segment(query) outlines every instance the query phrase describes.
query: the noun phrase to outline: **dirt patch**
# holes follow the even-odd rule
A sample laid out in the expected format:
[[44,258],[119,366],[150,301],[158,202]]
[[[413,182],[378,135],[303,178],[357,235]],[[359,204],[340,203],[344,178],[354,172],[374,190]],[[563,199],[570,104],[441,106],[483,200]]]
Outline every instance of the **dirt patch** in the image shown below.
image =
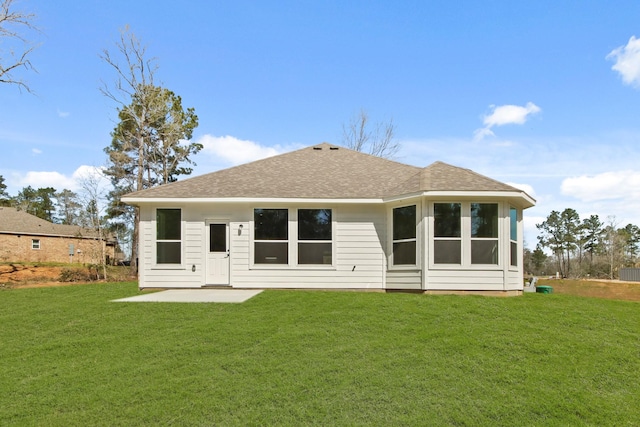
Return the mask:
[[0,286],[9,287],[14,287],[31,283],[49,282],[54,283],[58,282],[63,267],[47,267],[34,265],[18,264],[6,264],[4,265],[0,265]]
[[543,285],[552,286],[554,293],[589,297],[633,301],[640,301],[640,282],[624,282],[616,280],[598,280],[596,279],[584,280],[562,279],[556,280],[543,279],[538,281],[537,285]]
[[[87,267],[80,265],[76,265],[54,266],[31,264],[9,263],[11,264],[0,264],[0,288],[28,288],[77,285],[91,283],[96,283],[90,280],[66,281],[61,280],[63,276],[69,277],[69,271],[88,272]],[[114,274],[109,279],[109,281],[135,280],[135,277],[131,277],[128,273],[128,269],[124,271],[125,267],[109,267]],[[82,277],[82,274],[78,274],[77,277]],[[114,272],[114,268],[120,269]]]

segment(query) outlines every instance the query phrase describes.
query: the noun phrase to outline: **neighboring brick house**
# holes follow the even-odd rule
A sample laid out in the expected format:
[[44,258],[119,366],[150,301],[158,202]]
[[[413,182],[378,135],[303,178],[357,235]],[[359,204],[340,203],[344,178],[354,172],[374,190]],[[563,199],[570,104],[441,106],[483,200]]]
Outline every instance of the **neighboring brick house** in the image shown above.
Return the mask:
[[96,231],[78,226],[55,224],[14,208],[0,207],[0,261],[23,262],[63,262],[86,263],[100,263],[101,245],[104,245],[105,251],[108,261],[116,260],[118,255],[117,242],[111,238],[100,240],[97,236]]

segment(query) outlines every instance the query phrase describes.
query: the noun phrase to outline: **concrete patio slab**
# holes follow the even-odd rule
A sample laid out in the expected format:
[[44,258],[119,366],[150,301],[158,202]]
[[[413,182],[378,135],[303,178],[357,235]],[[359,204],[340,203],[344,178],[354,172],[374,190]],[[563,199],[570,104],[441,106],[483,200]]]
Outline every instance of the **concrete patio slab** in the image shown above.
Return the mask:
[[113,302],[171,302],[194,303],[242,303],[262,292],[262,290],[214,289],[174,289],[135,296],[121,299],[113,300]]

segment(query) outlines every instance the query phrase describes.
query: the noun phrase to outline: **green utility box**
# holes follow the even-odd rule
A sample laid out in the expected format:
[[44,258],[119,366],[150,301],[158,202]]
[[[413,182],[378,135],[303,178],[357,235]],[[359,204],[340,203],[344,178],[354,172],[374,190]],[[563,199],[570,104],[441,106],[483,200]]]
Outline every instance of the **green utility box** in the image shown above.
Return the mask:
[[551,286],[541,285],[543,286],[536,286],[536,292],[539,293],[549,294],[553,293],[553,287]]

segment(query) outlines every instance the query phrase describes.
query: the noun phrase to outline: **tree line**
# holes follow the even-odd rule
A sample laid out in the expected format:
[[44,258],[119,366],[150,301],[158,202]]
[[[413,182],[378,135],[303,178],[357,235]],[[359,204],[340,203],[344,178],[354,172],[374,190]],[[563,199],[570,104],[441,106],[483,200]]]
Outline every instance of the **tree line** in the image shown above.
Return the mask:
[[544,221],[536,226],[539,232],[536,250],[525,250],[525,267],[529,272],[540,275],[557,273],[563,277],[579,277],[618,278],[619,268],[640,266],[640,227],[633,224],[619,226],[615,217],[610,216],[603,222],[596,213],[581,219],[577,211],[571,208],[566,208],[561,212],[553,210]]

